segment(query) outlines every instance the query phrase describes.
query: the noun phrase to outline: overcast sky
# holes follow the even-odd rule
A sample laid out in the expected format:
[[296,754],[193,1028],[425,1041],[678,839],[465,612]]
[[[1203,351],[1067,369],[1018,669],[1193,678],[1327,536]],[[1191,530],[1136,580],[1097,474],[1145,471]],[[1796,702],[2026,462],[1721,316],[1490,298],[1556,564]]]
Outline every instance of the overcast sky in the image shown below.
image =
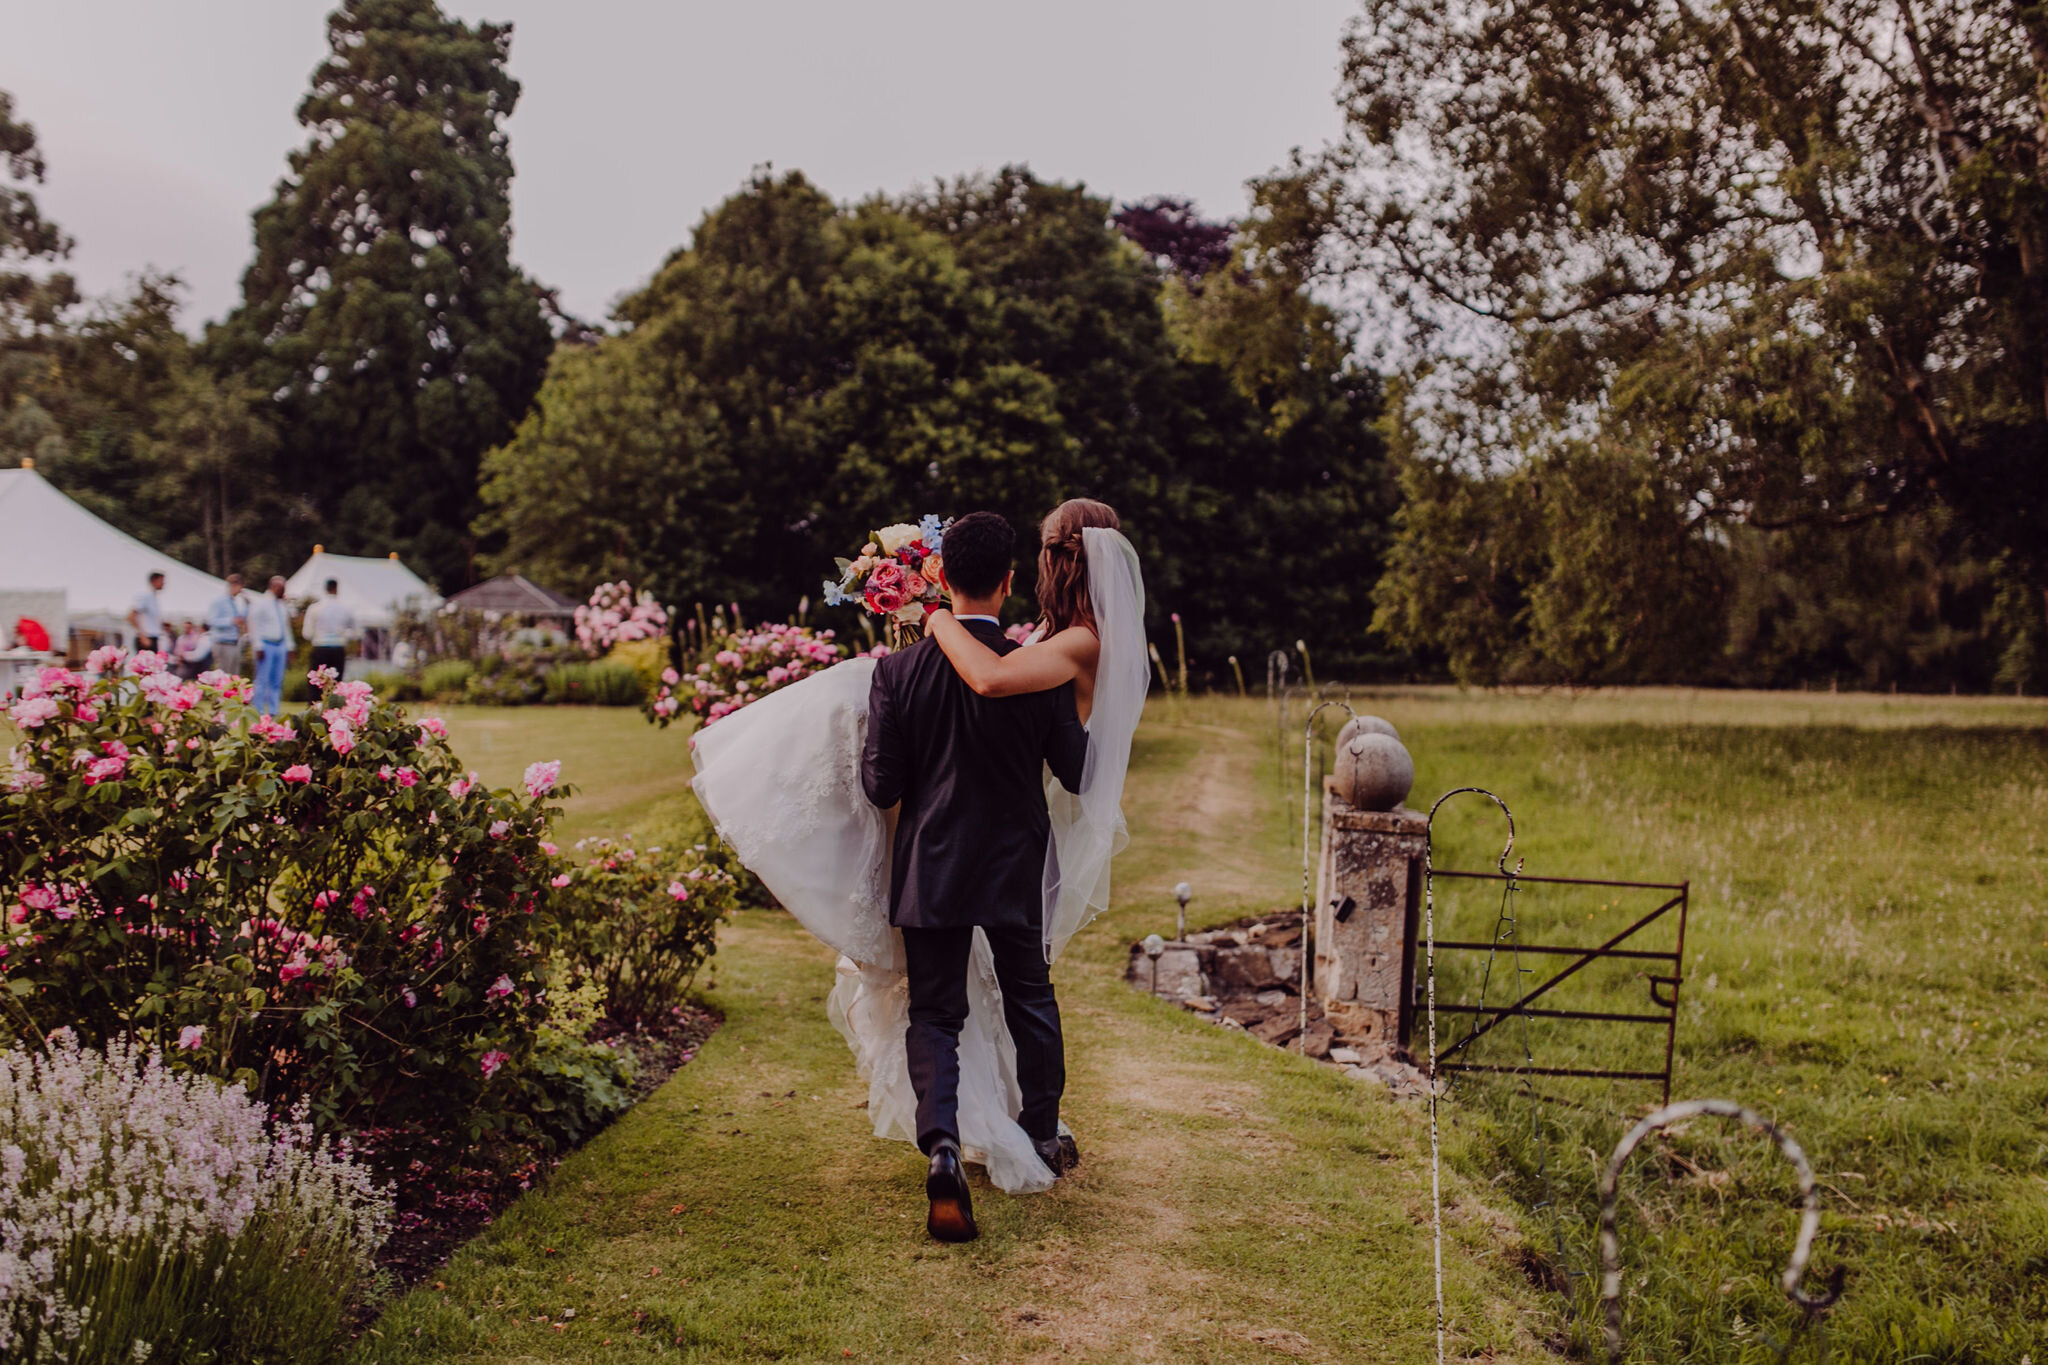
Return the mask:
[[[1207,216],[1235,216],[1244,207],[1243,181],[1335,135],[1338,41],[1353,0],[719,0],[442,0],[460,17],[514,22],[511,68],[524,90],[513,120],[515,257],[577,312],[593,318],[640,281],[759,163],[800,170],[842,201],[1020,161],[1047,178],[1078,180],[1120,201],[1161,193],[1192,197]],[[292,114],[324,49],[325,0],[0,0],[0,84],[39,133],[50,168],[42,204],[79,241],[72,265],[88,292],[108,291],[145,266],[177,271],[190,285],[188,329],[231,308],[251,249],[249,212],[268,195],[303,133]]]

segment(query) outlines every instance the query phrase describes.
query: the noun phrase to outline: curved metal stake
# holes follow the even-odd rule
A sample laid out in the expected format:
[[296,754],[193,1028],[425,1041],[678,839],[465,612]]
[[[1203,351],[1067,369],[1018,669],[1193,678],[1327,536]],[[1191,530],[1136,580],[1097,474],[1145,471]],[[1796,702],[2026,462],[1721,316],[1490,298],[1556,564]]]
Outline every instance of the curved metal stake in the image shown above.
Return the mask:
[[1620,1248],[1617,1229],[1618,1182],[1622,1168],[1637,1146],[1652,1133],[1700,1114],[1732,1118],[1771,1138],[1794,1167],[1799,1183],[1803,1209],[1792,1254],[1779,1280],[1788,1300],[1814,1316],[1840,1300],[1844,1270],[1839,1265],[1830,1276],[1827,1291],[1812,1297],[1800,1290],[1819,1223],[1819,1202],[1814,1176],[1804,1152],[1790,1134],[1747,1107],[1730,1100],[1707,1099],[1684,1101],[1658,1109],[1633,1126],[1617,1147],[1601,1179],[1600,1245],[1602,1261],[1602,1297],[1605,1309],[1605,1333],[1610,1361],[1619,1361],[1622,1353]]

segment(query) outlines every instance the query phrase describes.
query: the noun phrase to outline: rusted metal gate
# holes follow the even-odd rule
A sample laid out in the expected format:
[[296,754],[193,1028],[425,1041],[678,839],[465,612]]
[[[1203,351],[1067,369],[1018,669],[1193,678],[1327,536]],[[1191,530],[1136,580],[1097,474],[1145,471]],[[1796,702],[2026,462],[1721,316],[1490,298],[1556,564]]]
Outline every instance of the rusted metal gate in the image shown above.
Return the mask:
[[[1666,883],[1527,876],[1511,873],[1434,870],[1434,877],[1501,883],[1503,892],[1502,929],[1491,942],[1437,940],[1437,953],[1487,953],[1489,978],[1493,959],[1503,955],[1561,956],[1573,959],[1507,1005],[1489,1005],[1483,1000],[1469,1004],[1437,1002],[1437,1012],[1475,1017],[1474,1026],[1435,1056],[1437,1072],[1484,1072],[1537,1076],[1653,1081],[1661,1084],[1664,1102],[1669,1104],[1690,882]],[[1659,1026],[1666,1032],[1662,1068],[1658,1071],[1536,1066],[1529,1057],[1524,1065],[1497,1065],[1455,1060],[1504,1021],[1516,1017]],[[1514,893],[1523,884],[1666,892],[1661,904],[1597,946],[1581,947],[1522,942],[1510,907]],[[1636,1011],[1543,1008],[1534,1003],[1592,963],[1615,959],[1667,964],[1667,972],[1647,974],[1650,1008]],[[1677,941],[1669,951],[1646,947],[1640,935],[1675,912]]]

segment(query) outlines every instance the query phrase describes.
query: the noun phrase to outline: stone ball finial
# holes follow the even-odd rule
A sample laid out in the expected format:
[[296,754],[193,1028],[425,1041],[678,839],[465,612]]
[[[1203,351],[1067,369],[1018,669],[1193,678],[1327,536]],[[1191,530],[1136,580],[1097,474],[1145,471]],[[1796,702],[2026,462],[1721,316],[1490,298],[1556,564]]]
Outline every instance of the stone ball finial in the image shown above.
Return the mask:
[[1355,809],[1383,811],[1396,809],[1413,788],[1414,762],[1391,724],[1378,717],[1360,716],[1345,726],[1337,741],[1334,777],[1337,793]]
[[1391,723],[1380,717],[1371,715],[1358,715],[1349,720],[1339,732],[1336,743],[1340,751],[1352,739],[1362,733],[1379,733],[1399,740],[1398,731]]

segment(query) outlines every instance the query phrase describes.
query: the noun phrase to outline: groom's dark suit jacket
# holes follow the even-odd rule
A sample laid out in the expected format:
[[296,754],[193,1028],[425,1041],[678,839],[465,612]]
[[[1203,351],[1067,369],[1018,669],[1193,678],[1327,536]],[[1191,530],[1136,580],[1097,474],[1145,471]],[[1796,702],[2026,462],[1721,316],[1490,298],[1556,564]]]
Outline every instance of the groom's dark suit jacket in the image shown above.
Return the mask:
[[[1073,687],[1001,698],[980,698],[961,680],[935,641],[927,639],[881,660],[874,671],[862,768],[863,787],[878,808],[901,804],[893,851],[890,899],[891,924],[907,928],[1036,928],[1042,917],[1044,865],[1050,826],[1041,775],[1046,765],[1069,791],[1079,788],[1088,740],[1077,716]],[[963,623],[980,640],[1002,655],[1019,648],[993,622]]]

